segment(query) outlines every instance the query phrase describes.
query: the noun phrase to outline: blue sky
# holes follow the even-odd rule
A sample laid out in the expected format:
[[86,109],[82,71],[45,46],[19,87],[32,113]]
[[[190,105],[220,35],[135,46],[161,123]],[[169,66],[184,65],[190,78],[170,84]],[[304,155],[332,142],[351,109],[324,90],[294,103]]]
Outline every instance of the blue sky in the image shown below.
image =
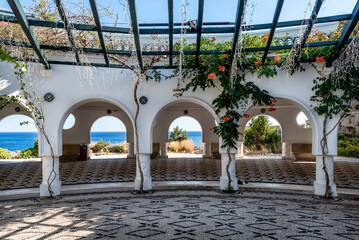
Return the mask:
[[[204,22],[215,21],[227,21],[234,22],[237,4],[238,0],[205,0],[204,9]],[[154,22],[168,22],[167,4],[167,0],[137,0],[137,7],[139,22],[147,23]],[[248,0],[248,5],[245,19],[248,24],[250,20],[252,24],[271,22],[277,0]],[[305,15],[304,13],[309,2],[313,5],[316,0],[285,0],[279,21],[284,21],[302,19]],[[326,0],[323,5],[319,14],[319,17],[348,13],[351,13],[357,1],[355,0]],[[19,115],[9,117],[0,121],[0,132],[36,132],[34,124],[29,124],[21,127],[19,123],[30,119]],[[124,125],[114,118],[103,118],[96,122],[93,127],[92,131],[124,131]],[[104,6],[110,6],[111,11],[119,16],[119,22],[128,22],[125,18],[120,2],[125,2],[122,0],[107,0],[103,1],[96,1]],[[171,125],[170,129],[177,125],[189,131],[201,131],[200,125],[194,119],[188,118],[179,118]],[[187,19],[197,19],[198,0],[187,0],[188,4],[187,15]],[[174,0],[174,22],[180,22],[181,16],[181,6],[182,0]],[[105,25],[112,25],[114,20],[105,16],[101,21]],[[6,0],[0,0],[0,8],[10,9]],[[65,0],[65,5],[71,8],[71,2],[81,2],[81,0]],[[31,5],[33,0],[20,0],[23,5]],[[88,0],[84,0],[85,4],[89,6]],[[305,16],[308,17],[310,13]]]

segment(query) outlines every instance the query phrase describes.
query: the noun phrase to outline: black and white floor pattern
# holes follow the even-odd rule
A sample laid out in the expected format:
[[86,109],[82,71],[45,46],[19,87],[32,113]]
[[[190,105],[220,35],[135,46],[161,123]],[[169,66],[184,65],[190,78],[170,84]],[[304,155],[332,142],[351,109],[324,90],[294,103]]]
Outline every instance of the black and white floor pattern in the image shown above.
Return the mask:
[[0,202],[0,239],[133,239],[194,239],[198,240],[237,239],[332,239],[359,239],[359,201],[354,199],[324,200],[315,198],[311,195],[299,194],[286,194],[266,192],[253,192],[249,191],[230,195],[214,191],[159,191],[143,195],[137,195],[130,192],[72,195],[64,196],[57,200],[44,200],[30,199]]
[[[242,159],[236,161],[237,176],[241,181],[255,182],[312,185],[315,177],[315,162],[296,162],[291,160],[271,159]],[[133,182],[135,177],[135,168],[136,164],[134,159],[127,160],[128,159],[95,159],[87,161],[69,162],[60,163],[60,177],[63,185],[95,183],[126,182]],[[151,173],[153,181],[219,181],[221,172],[221,161],[217,159],[187,158],[180,158],[176,159],[157,159],[151,160]],[[41,182],[41,162],[28,163],[0,164],[0,190],[10,189],[31,188],[38,188]],[[335,182],[339,188],[346,188],[359,189],[359,162],[335,162]]]

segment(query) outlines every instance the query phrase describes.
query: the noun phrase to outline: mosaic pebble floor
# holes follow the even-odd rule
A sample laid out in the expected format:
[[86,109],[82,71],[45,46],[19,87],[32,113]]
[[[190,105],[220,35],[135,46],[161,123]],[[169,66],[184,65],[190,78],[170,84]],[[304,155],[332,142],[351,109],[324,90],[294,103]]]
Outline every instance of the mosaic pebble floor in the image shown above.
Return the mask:
[[149,194],[142,195],[126,192],[68,195],[56,200],[47,200],[29,199],[5,201],[0,202],[0,239],[69,239],[178,239],[186,240],[249,239],[294,239],[298,240],[323,239],[359,239],[359,203],[357,199],[344,198],[337,200],[325,200],[316,198],[311,195],[250,191],[230,195],[211,190],[195,191],[156,191]]
[[[237,177],[241,180],[251,182],[274,183],[308,185],[312,185],[315,175],[315,163],[307,162],[297,162],[289,160],[273,159],[242,159],[236,161]],[[60,164],[60,177],[63,185],[95,183],[126,182],[130,182],[134,181],[135,173],[135,160],[123,159],[95,159],[86,161],[70,162],[64,162]],[[219,181],[220,175],[220,160],[215,159],[189,158],[180,158],[176,159],[163,159],[151,160],[151,172],[153,181]],[[31,188],[35,188],[39,187],[41,180],[41,162],[32,162],[29,163],[0,164],[0,190],[10,189]],[[339,188],[346,188],[359,189],[359,162],[335,162],[335,182]]]

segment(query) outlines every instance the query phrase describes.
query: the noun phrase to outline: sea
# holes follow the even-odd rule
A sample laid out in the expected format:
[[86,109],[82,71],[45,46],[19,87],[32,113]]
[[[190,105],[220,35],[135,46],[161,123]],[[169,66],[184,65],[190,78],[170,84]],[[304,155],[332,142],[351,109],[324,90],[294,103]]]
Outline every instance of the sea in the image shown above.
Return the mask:
[[[22,151],[33,147],[34,143],[38,136],[36,132],[0,132],[0,148],[10,150],[8,151],[13,151],[17,150]],[[96,142],[101,140],[108,141],[114,144],[121,143],[126,141],[126,132],[91,132],[91,142]],[[188,131],[187,134],[189,139],[192,139],[196,147],[201,147],[202,141],[202,131]]]

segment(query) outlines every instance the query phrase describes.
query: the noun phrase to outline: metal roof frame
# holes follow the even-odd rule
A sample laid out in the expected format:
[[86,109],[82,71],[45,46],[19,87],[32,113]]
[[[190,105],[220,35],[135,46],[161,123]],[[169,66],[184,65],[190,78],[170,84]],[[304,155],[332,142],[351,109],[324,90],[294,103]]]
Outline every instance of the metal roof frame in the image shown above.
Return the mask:
[[[186,32],[189,34],[196,34],[196,50],[192,51],[184,51],[184,55],[196,55],[195,60],[196,66],[199,66],[199,56],[203,54],[230,54],[230,61],[233,61],[235,51],[238,43],[239,31],[248,29],[255,30],[261,30],[270,28],[270,33],[265,47],[243,49],[244,52],[254,52],[263,51],[262,62],[266,61],[269,51],[273,51],[287,49],[291,49],[292,45],[275,46],[271,46],[276,29],[280,28],[298,26],[307,23],[307,27],[299,47],[336,46],[338,52],[342,51],[346,44],[350,42],[350,36],[359,20],[359,0],[353,10],[352,14],[346,14],[317,18],[319,11],[324,0],[316,0],[311,16],[309,19],[278,22],[284,0],[278,0],[273,19],[271,23],[248,25],[243,25],[242,18],[246,0],[238,0],[237,13],[235,22],[203,22],[204,0],[199,0],[197,25],[195,30],[190,31],[189,22],[184,25],[189,27]],[[19,0],[7,0],[15,16],[4,14],[0,14],[0,19],[6,21],[19,24],[28,39],[30,43],[26,42],[18,42],[5,39],[0,39],[0,43],[8,45],[12,45],[33,48],[40,61],[47,69],[50,68],[50,64],[76,64],[71,62],[64,62],[48,61],[42,50],[75,51],[77,63],[81,64],[77,49],[71,30],[96,31],[100,40],[101,48],[80,48],[83,53],[103,53],[105,60],[105,64],[89,64],[94,66],[115,67],[124,67],[119,65],[110,64],[108,54],[123,55],[131,55],[132,51],[114,50],[107,49],[103,36],[103,32],[114,33],[121,33],[126,34],[130,33],[130,28],[102,26],[100,20],[95,0],[89,0],[96,25],[78,24],[70,23],[67,17],[61,0],[55,0],[62,21],[58,22],[54,22],[34,19],[27,17]],[[173,34],[181,34],[181,29],[174,26],[181,26],[181,23],[173,23],[173,0],[168,0],[168,9],[169,23],[138,23],[135,0],[128,0],[135,46],[139,65],[143,71],[144,65],[142,56],[147,55],[169,55],[169,66],[158,66],[155,68],[174,68],[173,63],[173,56],[179,55],[179,51],[173,51]],[[316,23],[325,23],[342,21],[347,19],[348,21],[338,41],[327,41],[315,43],[306,43],[313,26]],[[40,44],[30,26],[58,28],[65,28],[67,32],[72,47],[66,46],[56,46]],[[222,33],[233,34],[232,48],[225,51],[211,50],[200,50],[202,33],[207,34],[215,34]],[[168,51],[142,51],[140,39],[140,35],[148,35],[151,34],[169,34],[169,47]],[[156,28],[162,26],[166,28]]]

